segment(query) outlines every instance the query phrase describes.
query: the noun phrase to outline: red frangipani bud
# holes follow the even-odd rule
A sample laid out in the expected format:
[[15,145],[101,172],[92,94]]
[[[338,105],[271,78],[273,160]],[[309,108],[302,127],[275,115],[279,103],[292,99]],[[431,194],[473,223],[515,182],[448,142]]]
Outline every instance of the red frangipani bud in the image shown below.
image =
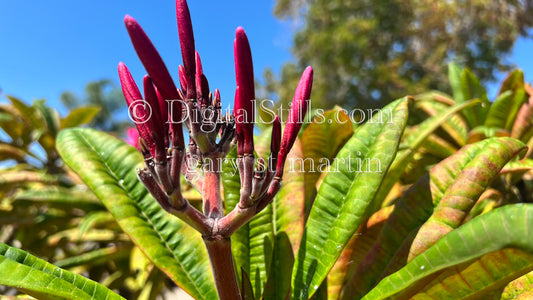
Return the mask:
[[199,53],[197,52],[195,53],[196,69],[196,74],[195,78],[196,86],[197,100],[198,98],[199,105],[207,106],[208,104],[209,90],[209,86],[206,78],[203,72],[202,65]]
[[151,78],[146,74],[143,79],[143,83],[144,89],[145,99],[147,103],[151,108],[152,113],[149,122],[150,126],[150,130],[156,146],[156,150],[155,157],[156,161],[161,161],[166,159],[165,136],[169,136],[168,135],[164,128],[164,121],[162,121],[161,111],[159,105],[156,92],[153,85]]
[[243,134],[244,125],[242,121],[242,116],[237,112],[241,112],[243,111],[242,106],[242,101],[240,100],[241,94],[239,91],[240,89],[238,85],[236,88],[235,94],[234,107],[235,123],[236,123],[235,127],[235,131],[237,139],[237,154],[241,157],[244,153],[244,132]]
[[179,76],[180,86],[182,93],[186,93],[187,89],[187,81],[185,73],[185,69],[184,69],[183,65],[179,65],[178,69],[179,71]]
[[200,57],[198,52],[195,52],[195,64],[196,69],[195,76],[196,94],[198,99],[200,100],[207,95],[202,95],[201,80],[203,73],[203,71]]
[[154,87],[159,105],[159,107],[161,114],[161,121],[163,122],[164,130],[165,148],[169,148],[169,139],[168,135],[169,131],[169,123],[168,121],[170,117],[169,118],[168,111],[168,104],[164,99],[160,93],[155,85],[154,86]]
[[[240,96],[236,96],[236,100],[238,99],[239,103],[235,102],[235,116],[237,127],[237,134],[241,131],[244,138],[244,146],[243,150],[245,154],[253,154],[254,150],[253,139],[253,127],[255,118],[255,114],[252,100],[255,100],[255,94],[253,68],[250,46],[246,35],[242,27],[238,27],[236,31],[236,37],[234,43],[234,50],[237,90]],[[242,130],[238,129],[242,126]]]
[[140,136],[144,141],[152,156],[155,154],[155,144],[149,126],[151,115],[151,110],[146,110],[146,102],[144,101],[140,92],[128,69],[124,63],[120,62],[118,66],[118,71],[122,89],[131,116],[139,132]]
[[272,127],[271,142],[271,152],[274,153],[278,153],[280,149],[281,139],[281,125],[280,120],[278,115],[276,115],[275,119],[274,119]]
[[309,66],[304,71],[297,87],[295,93],[286,125],[283,134],[276,171],[276,176],[280,178],[283,173],[283,168],[286,158],[294,143],[301,127],[306,113],[309,102],[312,87],[313,77],[313,69]]
[[[180,96],[176,87],[171,77],[165,64],[154,46],[144,31],[134,18],[128,15],[124,18],[124,21],[134,47],[147,72],[150,76],[157,87],[164,100],[179,100]],[[181,127],[181,123],[177,122],[172,122],[171,133],[172,131],[172,140],[173,146],[183,147],[183,133]],[[172,101],[173,113],[178,114],[180,119],[182,109],[180,101]]]
[[183,91],[186,95],[187,99],[196,99],[195,74],[196,70],[195,63],[195,47],[194,38],[191,19],[189,9],[186,0],[176,0],[176,10],[178,29],[180,44],[185,72],[185,76],[187,83],[187,90]]
[[221,98],[219,89],[217,89],[219,88],[215,89],[214,95],[213,106],[219,108],[221,105]]
[[165,100],[179,99],[176,87],[171,77],[165,64],[154,46],[144,31],[134,18],[128,15],[124,18],[124,21],[134,47],[147,72],[150,76]]

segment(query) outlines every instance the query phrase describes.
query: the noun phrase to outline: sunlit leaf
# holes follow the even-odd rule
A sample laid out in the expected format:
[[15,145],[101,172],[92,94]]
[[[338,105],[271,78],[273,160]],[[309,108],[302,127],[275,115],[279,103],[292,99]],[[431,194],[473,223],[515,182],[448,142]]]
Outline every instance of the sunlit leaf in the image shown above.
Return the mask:
[[416,130],[412,131],[409,135],[405,135],[400,147],[401,147],[392,163],[387,175],[384,179],[376,196],[372,212],[381,206],[382,202],[385,198],[394,184],[397,182],[416,152],[423,144],[430,135],[444,122],[453,115],[458,112],[479,104],[480,100],[472,100],[451,107],[437,115],[426,120],[417,126]]
[[22,291],[39,299],[49,300],[60,299],[124,299],[104,286],[82,276],[59,268],[31,255],[25,251],[7,246],[6,244],[0,243],[0,284],[14,287]]
[[198,298],[213,298],[217,296],[210,268],[206,251],[201,238],[198,233],[175,217],[168,214],[163,210],[138,180],[135,169],[142,166],[142,157],[138,151],[124,142],[107,134],[93,130],[76,128],[61,131],[58,137],[58,149],[63,158],[72,169],[76,171],[99,198],[113,215],[123,230],[129,235],[132,240],[149,258],[153,263],[191,295]]
[[373,199],[376,192],[395,154],[407,117],[407,99],[401,99],[390,104],[383,109],[383,120],[379,122],[369,122],[359,128],[339,152],[336,158],[337,163],[333,166],[331,171],[324,179],[319,190],[308,220],[297,257],[293,274],[293,299],[304,299],[314,294],[318,289],[353,234],[362,221],[367,207]]
[[104,248],[99,249],[76,256],[67,258],[56,262],[55,261],[55,265],[62,268],[70,268],[76,266],[89,264],[93,266],[95,265],[104,264],[108,263],[112,261],[123,259],[129,256],[131,249],[131,244],[124,246],[115,246]]
[[[533,270],[533,218],[533,204],[516,204],[502,207],[480,216],[449,233],[423,253],[415,258],[403,268],[397,272],[385,278],[362,299],[369,299],[404,298],[412,296],[418,289],[425,286],[431,288],[427,284],[444,270],[473,260],[480,260],[480,264],[469,266],[473,271],[465,269],[451,270],[452,274],[458,271],[469,271],[460,277],[454,276],[461,281],[465,280],[469,283],[453,289],[446,289],[442,286],[449,277],[445,274],[437,279],[436,293],[446,294],[435,294],[434,298],[442,299],[451,293],[455,299],[471,296],[480,291],[495,288],[499,286],[504,287],[509,278],[516,278],[528,272]],[[491,266],[487,265],[487,261],[483,262],[486,254],[496,255],[502,257],[497,259],[491,258]]]
[[61,129],[69,128],[89,124],[93,120],[96,115],[100,112],[101,108],[94,106],[83,106],[85,107],[80,107],[72,110],[66,117],[62,119],[60,125]]
[[342,109],[334,109],[325,112],[314,119],[304,132],[301,139],[303,151],[304,165],[306,171],[304,174],[305,178],[306,212],[310,210],[311,201],[315,195],[316,191],[316,183],[322,172],[322,167],[329,165],[343,144],[348,140],[353,133],[353,128],[352,123],[348,115]]
[[[351,297],[362,296],[375,285],[390,263],[389,272],[397,266],[399,261],[405,261],[413,238],[418,230],[434,212],[434,208],[438,205],[445,196],[450,200],[454,193],[482,192],[494,177],[498,175],[499,169],[513,156],[522,150],[523,144],[513,138],[494,138],[464,147],[455,154],[432,168],[428,175],[422,177],[396,203],[394,211],[387,221],[382,232],[365,258],[359,266],[357,272],[345,290],[345,297]],[[474,176],[479,173],[481,178],[485,180],[479,184],[473,184],[473,189],[463,187],[468,181],[468,175]],[[397,251],[402,248],[402,244],[407,245],[407,252]]]

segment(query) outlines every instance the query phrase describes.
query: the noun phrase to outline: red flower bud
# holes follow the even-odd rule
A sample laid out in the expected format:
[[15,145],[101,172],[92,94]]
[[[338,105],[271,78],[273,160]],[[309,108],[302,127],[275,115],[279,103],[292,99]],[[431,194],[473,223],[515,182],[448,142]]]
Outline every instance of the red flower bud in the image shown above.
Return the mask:
[[185,73],[185,70],[183,66],[181,65],[180,64],[178,68],[179,72],[179,76],[180,86],[182,93],[186,93],[187,89],[187,81]]
[[137,53],[147,72],[153,80],[159,91],[165,100],[171,100],[179,98],[176,87],[171,77],[165,64],[154,46],[144,31],[134,18],[127,15],[124,20],[133,45]]
[[205,106],[209,105],[208,101],[209,93],[209,87],[207,79],[204,74],[203,72],[201,60],[198,52],[197,51],[195,55],[196,67],[196,78],[195,76],[196,88],[197,98],[200,106]]
[[120,62],[118,66],[118,71],[122,89],[124,95],[131,115],[140,134],[152,156],[155,155],[155,144],[149,127],[150,119],[150,114],[146,109],[146,102],[143,100],[140,92],[128,69],[124,63]]
[[164,121],[162,121],[161,111],[159,105],[159,101],[154,87],[151,78],[146,74],[143,79],[143,83],[144,89],[145,99],[147,103],[151,109],[151,115],[150,119],[147,123],[149,124],[150,130],[156,146],[156,153],[155,157],[156,161],[161,161],[166,160],[166,156],[165,137],[166,136],[168,141],[168,133],[164,127]]
[[169,122],[168,122],[170,118],[168,114],[168,104],[164,99],[160,93],[155,85],[154,86],[154,87],[159,105],[159,108],[161,112],[161,122],[163,122],[165,143],[165,148],[169,148],[169,136],[168,138],[169,130]]
[[281,144],[280,152],[276,170],[277,171],[276,176],[280,178],[283,173],[283,168],[286,158],[294,143],[301,127],[307,110],[312,87],[313,77],[313,71],[312,67],[307,67],[303,73],[295,92],[293,100],[286,125],[283,134],[283,138]]
[[214,96],[213,106],[217,108],[220,108],[221,106],[221,98],[219,88],[215,89]]
[[276,115],[275,119],[274,119],[272,127],[271,142],[271,153],[277,155],[280,150],[281,136],[281,125],[280,120],[278,115]]
[[252,100],[255,100],[255,90],[254,83],[253,66],[250,47],[245,31],[239,26],[236,31],[236,37],[234,43],[234,51],[235,61],[236,79],[239,96],[235,98],[238,99],[239,103],[235,102],[235,115],[237,127],[242,126],[241,134],[244,136],[244,146],[243,150],[245,154],[253,154],[254,150],[253,137],[253,128],[255,117],[255,113]]
[[178,29],[180,43],[185,73],[185,77],[187,82],[187,90],[182,92],[186,93],[187,99],[196,99],[195,74],[196,70],[195,63],[195,47],[194,38],[191,19],[189,9],[186,0],[176,0],[176,10]]

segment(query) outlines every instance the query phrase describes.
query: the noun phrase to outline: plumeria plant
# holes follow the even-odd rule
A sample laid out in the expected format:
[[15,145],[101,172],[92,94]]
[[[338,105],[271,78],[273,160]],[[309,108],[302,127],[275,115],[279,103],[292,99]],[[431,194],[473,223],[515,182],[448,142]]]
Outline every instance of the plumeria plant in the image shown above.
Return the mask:
[[[162,59],[138,23],[128,15],[124,21],[135,49],[148,74],[143,79],[144,97],[124,63],[119,64],[118,71],[124,94],[138,133],[136,148],[108,134],[89,129],[75,128],[61,131],[57,140],[58,151],[68,166],[77,173],[99,199],[149,263],[196,299],[421,299],[511,299],[531,296],[533,274],[533,207],[520,191],[531,182],[531,152],[527,152],[526,144],[531,145],[531,90],[519,75],[505,81],[501,99],[488,108],[479,85],[467,71],[463,77],[451,74],[454,96],[446,97],[436,94],[398,99],[385,107],[354,119],[355,113],[338,108],[329,111],[317,110],[305,128],[301,125],[310,104],[313,68],[306,68],[297,87],[288,117],[283,127],[281,118],[275,117],[272,125],[254,137],[254,83],[251,50],[244,30],[238,27],[234,44],[236,83],[234,113],[222,113],[220,91],[211,92],[198,54],[195,50],[191,19],[186,0],[176,0],[177,17],[183,64],[179,69],[179,89],[174,83]],[[0,243],[0,284],[11,286],[40,299],[124,299],[109,288],[68,270],[61,269],[22,250]],[[475,111],[485,111],[484,123],[479,120],[472,123],[472,128],[481,124],[513,128],[509,110],[516,118],[521,134],[489,135],[469,141],[466,124],[477,117]],[[139,294],[138,299],[155,299],[153,286],[162,278],[149,275],[141,281],[147,288]],[[431,146],[442,139],[451,144],[457,137],[463,141],[445,149]],[[190,201],[190,186],[201,196],[201,201]]]
[[[296,91],[282,138],[279,116],[274,119],[268,162],[261,158],[257,160],[254,153],[254,107],[252,102],[255,98],[253,68],[250,46],[243,28],[237,28],[234,44],[236,83],[234,114],[222,115],[220,91],[216,90],[212,94],[206,77],[203,73],[199,54],[195,50],[191,20],[186,1],[177,1],[177,11],[178,27],[184,65],[179,67],[181,89],[177,89],[167,69],[157,51],[139,24],[131,16],[126,16],[125,24],[137,53],[148,73],[144,78],[144,100],[125,64],[120,63],[118,69],[123,92],[140,135],[138,144],[143,155],[146,167],[138,171],[138,177],[162,208],[194,228],[202,235],[211,263],[219,297],[223,299],[233,299],[240,294],[231,249],[231,235],[268,205],[280,189],[284,165],[302,124],[302,118],[306,111],[311,92],[313,71],[310,66],[304,72]],[[240,199],[232,211],[225,216],[221,191],[221,174],[223,161],[234,144],[237,148],[236,162],[241,180]],[[181,192],[181,176],[182,171],[186,178],[197,177],[190,181],[202,195],[202,212],[190,205]],[[188,128],[189,140],[187,151],[185,148],[182,123]],[[196,174],[196,165],[200,161],[201,175]]]

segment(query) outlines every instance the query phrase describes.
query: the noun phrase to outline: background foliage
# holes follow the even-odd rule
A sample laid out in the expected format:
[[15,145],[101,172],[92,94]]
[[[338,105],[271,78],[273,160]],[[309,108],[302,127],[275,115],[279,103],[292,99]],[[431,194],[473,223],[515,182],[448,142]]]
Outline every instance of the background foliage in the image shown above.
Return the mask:
[[398,0],[329,1],[325,0],[277,0],[274,14],[280,18],[289,18],[295,20],[299,26],[294,38],[293,52],[296,62],[283,65],[279,78],[275,78],[271,70],[266,70],[264,76],[266,93],[272,97],[277,93],[278,99],[285,101],[292,99],[292,88],[298,80],[298,75],[305,66],[311,65],[317,70],[313,90],[313,103],[318,107],[332,108],[336,103],[346,108],[378,108],[392,100],[408,94],[414,94],[433,89],[449,92],[449,87],[446,82],[446,63],[453,61],[468,68],[484,83],[494,80],[495,71],[507,71],[511,66],[505,61],[519,35],[529,37],[533,20],[529,17],[533,12],[533,1],[487,0],[462,1]]

